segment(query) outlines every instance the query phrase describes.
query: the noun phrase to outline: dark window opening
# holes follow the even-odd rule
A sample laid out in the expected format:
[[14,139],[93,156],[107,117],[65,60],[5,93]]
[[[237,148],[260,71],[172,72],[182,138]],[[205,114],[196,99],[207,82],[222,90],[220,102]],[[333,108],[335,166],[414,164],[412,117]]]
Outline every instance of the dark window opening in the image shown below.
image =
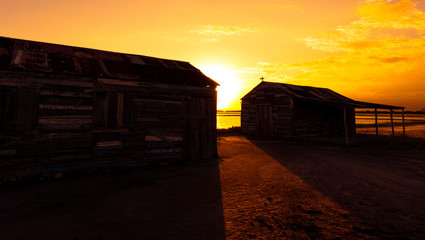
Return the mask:
[[128,128],[131,129],[133,128],[133,112],[130,105],[131,104],[131,100],[128,94],[124,93],[108,92],[96,92],[95,109],[95,128],[98,129]]
[[20,131],[31,130],[35,129],[37,117],[37,97],[35,89],[27,88],[6,88],[0,88],[0,131]]

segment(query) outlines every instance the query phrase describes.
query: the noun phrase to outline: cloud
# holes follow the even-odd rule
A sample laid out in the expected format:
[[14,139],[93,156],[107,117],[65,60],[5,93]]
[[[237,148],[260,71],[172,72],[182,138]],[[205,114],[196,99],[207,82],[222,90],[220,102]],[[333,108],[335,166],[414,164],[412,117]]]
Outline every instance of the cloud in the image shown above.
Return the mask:
[[[403,0],[398,2],[390,1],[369,1],[370,3],[360,7],[357,11],[359,19],[354,21],[350,24],[337,27],[333,33],[329,33],[321,37],[307,37],[300,40],[305,43],[305,45],[314,49],[331,52],[364,50],[370,48],[382,47],[382,44],[394,44],[395,40],[400,40],[400,38],[406,38],[400,44],[409,45],[409,40],[405,37],[412,37],[404,33],[410,29],[414,29],[420,38],[425,32],[425,13],[416,8],[417,3],[410,0]],[[397,36],[397,30],[399,33]]]
[[374,28],[382,28],[405,29],[412,28],[417,30],[422,33],[424,33],[425,27],[425,13],[417,9],[417,3],[413,1],[409,0],[404,0],[390,4],[390,3],[394,1],[380,1],[360,7],[357,12],[361,19],[362,24]]
[[402,61],[406,61],[410,60],[408,58],[398,57],[383,58],[374,56],[370,56],[369,58],[377,60],[383,63],[393,63]]
[[205,41],[212,42],[218,41],[221,37],[228,36],[235,36],[252,33],[256,33],[259,32],[259,29],[250,27],[228,26],[220,25],[205,25],[197,29],[189,31],[206,37]]
[[358,18],[347,25],[339,26],[333,31],[317,36],[311,36],[301,39],[305,46],[314,49],[329,52],[330,56],[312,61],[294,64],[274,64],[260,65],[256,67],[257,71],[251,70],[250,77],[264,76],[266,80],[330,88],[355,99],[394,105],[401,105],[413,110],[425,107],[425,73],[423,69],[425,58],[425,13],[417,8],[417,3],[411,0],[403,0],[401,1],[368,1],[357,10]]

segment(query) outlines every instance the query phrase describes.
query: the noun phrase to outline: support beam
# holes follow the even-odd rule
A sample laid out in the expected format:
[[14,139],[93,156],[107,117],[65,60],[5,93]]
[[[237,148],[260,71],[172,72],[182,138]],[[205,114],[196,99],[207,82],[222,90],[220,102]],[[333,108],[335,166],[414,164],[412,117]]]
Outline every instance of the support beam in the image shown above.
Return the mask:
[[378,119],[377,108],[375,108],[375,121],[376,135],[378,135]]
[[349,145],[348,131],[347,116],[347,110],[345,106],[344,108],[344,119],[345,135],[345,141],[346,145]]
[[393,116],[393,111],[394,110],[390,109],[390,114],[391,124],[392,132],[392,136],[394,136],[394,131]]
[[402,110],[402,120],[403,132],[403,136],[405,136],[405,118],[404,107]]
[[123,121],[124,103],[124,94],[122,93],[117,93],[117,126],[118,128],[122,128],[123,126]]

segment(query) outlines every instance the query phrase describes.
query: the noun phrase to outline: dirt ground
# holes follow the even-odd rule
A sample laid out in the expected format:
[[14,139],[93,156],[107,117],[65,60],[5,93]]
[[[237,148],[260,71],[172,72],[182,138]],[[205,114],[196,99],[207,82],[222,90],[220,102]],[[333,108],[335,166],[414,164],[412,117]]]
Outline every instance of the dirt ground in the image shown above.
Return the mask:
[[425,235],[425,151],[396,151],[352,148],[322,143],[254,140],[239,136],[219,136],[218,146],[220,158],[216,161],[191,165],[170,166],[165,168],[114,170],[108,174],[102,173],[76,177],[66,177],[60,180],[0,186],[0,239],[218,239],[424,239]]

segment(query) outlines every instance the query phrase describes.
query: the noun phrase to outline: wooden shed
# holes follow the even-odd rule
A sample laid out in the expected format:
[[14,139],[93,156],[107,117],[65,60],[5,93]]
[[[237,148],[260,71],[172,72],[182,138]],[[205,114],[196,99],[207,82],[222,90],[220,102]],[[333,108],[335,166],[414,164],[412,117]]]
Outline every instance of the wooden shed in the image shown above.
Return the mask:
[[343,96],[329,89],[305,86],[268,82],[263,81],[242,98],[241,126],[243,133],[265,136],[285,137],[318,135],[323,136],[332,136],[345,135],[348,143],[348,136],[356,134],[355,115],[355,108],[362,108],[389,109],[400,109],[404,110],[404,107],[400,107],[356,101]]
[[135,55],[0,37],[0,173],[14,171],[18,174],[29,174],[51,170],[58,171],[73,168],[101,166],[108,164],[135,163],[142,164],[154,162],[175,161],[194,161],[217,157],[216,134],[216,88],[218,84],[187,62]]

